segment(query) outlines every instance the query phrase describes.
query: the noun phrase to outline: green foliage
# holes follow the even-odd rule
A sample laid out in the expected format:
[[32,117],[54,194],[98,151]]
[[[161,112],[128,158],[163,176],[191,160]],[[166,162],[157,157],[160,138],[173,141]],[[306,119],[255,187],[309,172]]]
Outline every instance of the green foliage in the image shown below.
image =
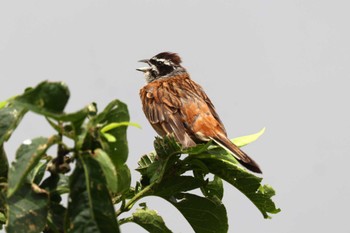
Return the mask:
[[8,209],[8,218],[7,233],[28,233],[41,232],[44,228],[46,224],[46,220],[48,213],[48,208],[49,198],[48,193],[44,190],[40,189],[37,185],[26,182],[19,187],[16,193],[7,199]]
[[14,131],[21,120],[23,116],[26,112],[26,110],[19,106],[7,106],[9,107],[2,108],[0,112],[0,145],[2,145],[4,141],[7,141],[10,137],[13,131]]
[[54,135],[51,139],[41,137],[30,140],[25,141],[19,148],[16,154],[16,160],[10,168],[8,176],[9,176],[8,180],[8,184],[7,197],[9,197],[16,192],[19,187],[20,187],[27,177],[28,173],[33,170],[33,169],[38,163],[41,158],[45,153],[49,147],[58,141],[58,137]]
[[170,229],[167,228],[162,217],[158,215],[158,213],[154,210],[152,210],[148,209],[145,203],[143,203],[139,205],[143,207],[142,208],[138,208],[132,215],[132,216],[126,219],[120,221],[129,222],[134,222],[138,224],[148,231],[154,233],[171,233]]
[[188,157],[187,161],[190,165],[192,159],[199,160],[205,164],[208,169],[210,173],[214,174],[234,186],[250,199],[257,207],[261,212],[265,218],[269,218],[269,213],[278,213],[280,209],[276,209],[275,205],[271,199],[274,194],[274,190],[271,187],[261,184],[262,178],[258,177],[251,173],[246,171],[245,169],[238,164],[230,154],[220,150],[222,152],[212,151],[209,150],[208,152],[198,155],[194,158]]
[[188,193],[180,193],[175,195],[174,194],[175,200],[169,197],[168,199],[184,216],[193,228],[195,232],[201,232],[206,233],[213,232],[217,232],[219,233],[228,231],[228,222],[226,210],[222,202],[216,197],[203,197],[195,195]]
[[[228,232],[228,222],[226,210],[222,200],[224,194],[223,181],[233,185],[253,202],[265,218],[279,212],[271,198],[276,193],[270,186],[261,184],[262,178],[258,177],[241,167],[234,158],[223,149],[210,142],[186,149],[182,148],[171,135],[163,138],[156,138],[154,144],[155,151],[143,155],[139,161],[137,170],[143,178],[131,187],[131,174],[127,164],[128,148],[126,133],[128,126],[140,126],[131,122],[126,104],[118,100],[112,101],[99,113],[96,104],[92,103],[74,113],[65,113],[64,110],[69,98],[69,90],[64,83],[44,81],[34,88],[29,88],[21,95],[16,96],[0,103],[0,230],[5,225],[7,232],[28,232],[32,233],[43,232],[120,232],[119,225],[134,222],[150,232],[171,232],[160,215],[154,210],[149,209],[144,203],[127,217],[121,219],[120,214],[130,212],[131,208],[141,199],[148,196],[154,196],[166,200],[183,215],[195,231],[200,233],[213,232]],[[56,132],[54,135],[25,140],[19,147],[16,153],[16,160],[9,166],[4,146],[27,112],[33,112],[42,116]],[[263,134],[264,129],[259,132],[233,140],[236,145],[244,146],[258,139]],[[69,194],[67,205],[63,204],[62,194]],[[57,152],[50,154],[54,145]],[[192,190],[201,190],[194,195]],[[73,173],[67,172],[73,167]]]
[[2,143],[0,146],[0,179],[2,179],[6,180],[7,178],[8,168],[9,166],[6,153],[4,149]]
[[102,174],[102,170],[97,161],[92,158],[91,154],[87,153],[79,155],[77,162],[76,167],[70,179],[70,198],[68,205],[66,228],[68,232],[119,232],[119,229],[109,191],[107,188],[107,183],[105,178]]

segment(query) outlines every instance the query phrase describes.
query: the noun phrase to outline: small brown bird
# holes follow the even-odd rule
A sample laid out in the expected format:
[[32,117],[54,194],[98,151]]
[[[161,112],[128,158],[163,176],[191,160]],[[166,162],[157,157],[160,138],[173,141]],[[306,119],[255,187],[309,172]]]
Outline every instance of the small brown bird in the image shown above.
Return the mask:
[[232,153],[239,162],[248,169],[254,172],[262,173],[257,163],[238,147],[229,140],[224,126],[215,110],[214,106],[202,88],[191,79],[185,68],[180,65],[182,59],[175,53],[163,52],[149,59],[139,61],[144,62],[150,65],[136,70],[144,72],[147,83],[140,91],[140,95],[143,106],[143,110],[147,118],[157,133],[162,137],[169,134],[173,133],[176,139],[185,148],[194,146],[199,143],[211,140],[222,146]]

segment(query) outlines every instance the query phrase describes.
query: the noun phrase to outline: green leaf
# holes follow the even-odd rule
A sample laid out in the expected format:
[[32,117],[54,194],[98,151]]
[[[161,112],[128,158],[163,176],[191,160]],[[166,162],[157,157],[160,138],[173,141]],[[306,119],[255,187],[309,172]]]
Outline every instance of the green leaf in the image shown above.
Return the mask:
[[265,218],[269,218],[269,213],[273,214],[278,213],[281,209],[277,209],[274,203],[271,198],[275,193],[273,189],[269,186],[261,184],[262,178],[256,176],[245,169],[236,163],[233,158],[230,154],[210,154],[211,150],[206,153],[199,155],[191,156],[187,162],[190,164],[191,163],[190,159],[201,160],[208,168],[210,172],[218,176],[237,188],[239,190],[251,200],[261,212]]
[[174,177],[178,177],[182,172],[179,166],[181,162],[179,158],[180,157],[181,149],[180,145],[175,141],[174,137],[171,136],[162,138],[157,137],[154,142],[156,152],[152,152],[141,157],[141,158],[138,162],[139,167],[136,170],[140,172],[143,177],[143,180],[147,180],[146,185],[150,183],[156,182],[160,183],[165,176],[168,178],[169,176]]
[[69,193],[70,189],[69,188],[69,176],[63,175],[64,174],[59,174],[60,179],[59,180],[57,186],[57,188],[55,190],[59,195],[67,193]]
[[114,209],[109,192],[106,186],[107,183],[104,176],[100,176],[103,172],[97,161],[92,158],[90,154],[82,154],[77,157],[77,161],[75,169],[70,178],[70,192],[68,205],[67,220],[65,226],[67,232],[119,232],[119,228]]
[[117,139],[112,135],[108,133],[105,133],[101,132],[101,134],[109,143],[113,143],[117,141]]
[[16,161],[12,163],[9,171],[8,182],[8,191],[7,196],[9,197],[15,193],[17,189],[21,186],[30,171],[35,167],[42,157],[46,152],[49,147],[58,142],[59,138],[56,136],[49,138],[45,138],[41,137],[30,140],[25,140],[16,153]]
[[70,94],[68,88],[64,83],[60,82],[52,82],[44,81],[34,88],[29,88],[21,95],[9,101],[17,105],[19,105],[39,114],[47,116],[53,116],[56,114],[62,113],[68,101]]
[[129,191],[131,183],[131,175],[130,170],[126,164],[125,164],[122,166],[117,168],[117,183],[118,185],[117,194],[126,193],[124,192]]
[[6,179],[7,179],[8,171],[9,166],[7,156],[5,151],[3,147],[3,144],[0,144],[0,178],[3,177]]
[[214,176],[213,180],[208,182],[209,183],[205,186],[204,187],[206,191],[206,196],[212,197],[215,196],[221,200],[222,200],[224,192],[222,179],[217,176]]
[[[206,173],[198,172],[195,169],[193,172],[195,177],[201,180],[204,184],[200,186],[200,188],[204,196],[209,197],[215,197],[220,199],[221,200],[222,200],[224,192],[223,185],[223,183],[220,177],[214,175],[213,180],[209,181],[209,178],[208,178],[204,181]],[[197,159],[196,162],[198,161]]]
[[132,215],[131,221],[135,222],[136,223],[145,229],[149,232],[156,233],[171,233],[171,232],[166,226],[163,219],[162,218],[155,210],[151,210],[146,207],[142,208],[138,208]]
[[121,126],[133,126],[138,128],[141,129],[141,126],[139,124],[132,122],[114,122],[112,123],[111,123],[105,126],[101,129],[101,132],[104,133],[110,130],[117,128]]
[[154,195],[162,197],[170,197],[177,194],[181,192],[184,192],[196,189],[206,184],[205,183],[205,182],[197,178],[190,176],[170,176],[170,177],[164,180],[157,186],[153,189],[153,194],[151,195]]
[[24,183],[18,190],[18,191],[7,200],[8,206],[8,218],[7,233],[37,233],[42,232],[46,224],[46,220],[48,212],[48,207],[49,199],[48,194],[45,190],[41,189],[35,184]]
[[[167,173],[172,171],[178,162],[181,154],[181,147],[176,141],[174,137],[171,135],[163,138],[157,137],[154,142],[154,145],[157,155],[154,163],[150,166],[152,173],[148,175],[151,183],[156,182],[160,182]],[[174,173],[170,175],[175,175]],[[148,170],[149,173],[149,169]]]
[[149,175],[153,174],[154,171],[153,170],[150,172],[146,171],[153,165],[151,164],[155,163],[156,157],[157,156],[155,152],[151,152],[151,153],[143,155],[138,162],[139,167],[136,170],[140,172],[142,176],[143,175]]
[[45,173],[47,165],[49,161],[47,160],[43,160],[45,161],[39,161],[39,162],[31,171],[28,175],[28,177],[31,183],[34,183],[39,185],[42,180],[43,177]]
[[180,193],[176,195],[175,194],[175,198],[166,198],[169,202],[175,206],[187,220],[190,224],[196,233],[228,233],[228,223],[226,210],[224,206],[218,198],[207,198],[198,196],[193,194],[185,193]]
[[255,141],[265,132],[265,128],[263,128],[257,133],[249,135],[236,138],[231,140],[236,146],[241,147],[242,147]]
[[209,148],[213,146],[212,143],[211,139],[210,141],[207,141],[209,142],[203,144],[199,144],[193,147],[187,148],[183,150],[182,151],[183,154],[193,154],[191,155],[199,154],[208,150]]
[[7,104],[9,102],[5,101],[1,101],[0,104],[0,109],[4,108]]
[[6,221],[6,216],[2,213],[0,211],[0,223],[1,225],[5,223]]
[[172,155],[174,155],[182,153],[182,149],[180,145],[171,134],[168,136],[162,138],[158,137],[157,136],[154,142],[154,147],[159,158],[160,159],[167,159]]
[[144,183],[146,179],[146,185],[150,183],[150,179],[151,180],[153,181],[158,179],[160,174],[161,164],[157,158],[157,156],[155,152],[152,152],[148,154],[142,156],[138,162],[139,167],[136,170],[141,173],[143,182],[140,183]]
[[[213,180],[209,180],[209,178],[205,178],[209,171],[206,165],[201,162],[197,159],[195,159],[191,160],[191,163],[195,162],[192,164],[193,174],[196,178],[202,181],[203,185],[200,186],[200,189],[205,197],[215,197],[220,199],[220,201],[221,201],[224,195],[224,187],[222,181],[219,177],[214,175],[214,176]],[[202,168],[205,167],[205,169]]]
[[7,141],[22,119],[26,112],[22,107],[16,106],[10,106],[0,109],[0,145],[2,145],[4,141]]
[[[115,128],[108,130],[108,134],[113,136],[117,140],[108,140],[103,136],[99,138],[101,144],[103,149],[110,157],[112,161],[116,168],[120,167],[126,162],[128,155],[128,150],[127,139],[126,134],[127,126],[119,126]],[[114,100],[99,114],[94,119],[95,125],[102,125],[102,127],[109,126],[107,125],[118,123],[129,122],[129,115],[128,110],[126,104],[125,104],[118,100]]]
[[115,193],[118,191],[118,187],[117,172],[115,167],[112,162],[110,158],[103,150],[99,149],[98,149],[96,150],[95,151],[93,157],[99,164],[101,168],[106,179],[107,185],[107,186],[109,189],[111,191]]
[[113,122],[103,127],[100,132],[106,138],[108,142],[116,142],[117,140],[112,134],[106,133],[107,131],[123,126],[133,126],[138,128],[142,128],[141,127],[139,124],[131,122],[117,122],[119,123]]

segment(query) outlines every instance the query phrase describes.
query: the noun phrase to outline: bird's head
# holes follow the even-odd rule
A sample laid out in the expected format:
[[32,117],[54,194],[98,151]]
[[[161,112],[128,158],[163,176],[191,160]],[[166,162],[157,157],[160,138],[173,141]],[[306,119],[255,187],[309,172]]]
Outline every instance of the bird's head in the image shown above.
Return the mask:
[[143,62],[148,64],[149,66],[136,69],[139,71],[144,72],[146,80],[148,83],[161,78],[165,78],[170,77],[181,74],[186,72],[185,68],[184,68],[180,65],[181,61],[181,59],[176,53],[166,52],[162,52],[149,59],[140,60],[139,62]]

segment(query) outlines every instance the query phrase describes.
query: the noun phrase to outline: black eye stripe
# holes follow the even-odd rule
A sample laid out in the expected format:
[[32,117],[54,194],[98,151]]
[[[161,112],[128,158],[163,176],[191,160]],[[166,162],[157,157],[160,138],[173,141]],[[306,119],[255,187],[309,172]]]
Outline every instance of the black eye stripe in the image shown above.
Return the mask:
[[172,77],[181,74],[186,73],[186,70],[180,65],[181,61],[181,59],[176,53],[164,52],[163,53],[159,53],[158,55],[152,57],[148,60],[146,60],[149,66],[150,66],[149,70],[150,71],[146,73],[147,78],[146,76],[148,82],[152,82],[155,80],[162,78]]
[[174,67],[172,66],[167,65],[163,65],[158,67],[159,73],[160,76],[164,76],[171,73],[174,69]]
[[163,60],[160,60],[153,58],[151,60],[150,58],[150,63],[154,65],[160,66],[165,65]]
[[149,60],[150,63],[154,65],[156,64],[155,58],[154,60],[153,58]]
[[151,68],[155,70],[155,72],[151,74],[160,77],[170,75],[174,70],[182,68],[179,64],[181,60],[176,54],[170,53],[161,53],[149,59],[149,65],[153,66],[153,68]]

